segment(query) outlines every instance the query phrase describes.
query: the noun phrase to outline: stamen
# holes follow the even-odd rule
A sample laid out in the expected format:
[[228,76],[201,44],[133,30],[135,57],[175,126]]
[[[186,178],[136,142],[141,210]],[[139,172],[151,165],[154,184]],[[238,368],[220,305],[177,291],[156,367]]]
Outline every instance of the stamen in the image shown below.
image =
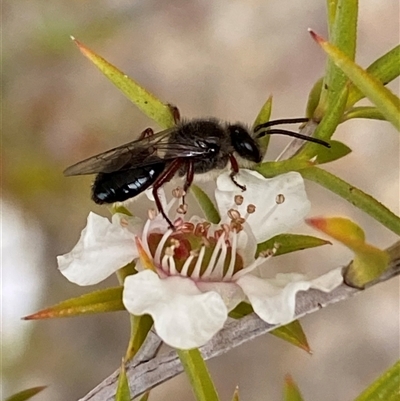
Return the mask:
[[188,209],[188,208],[187,204],[181,204],[181,206],[180,204],[176,210],[177,213],[180,214],[186,214]]
[[129,226],[129,223],[126,218],[121,218],[120,223],[121,226],[125,228]]
[[259,257],[249,266],[238,271],[232,276],[232,280],[236,280],[252,271],[260,265],[265,262],[266,259],[261,257]]
[[205,247],[203,246],[200,250],[200,252],[195,266],[192,275],[191,273],[191,278],[194,279],[199,279],[200,277],[201,268],[205,252]]
[[171,256],[169,256],[168,259],[169,265],[169,269],[170,275],[178,275],[179,273],[176,268],[176,266],[174,258]]
[[206,236],[208,235],[208,231],[211,225],[212,224],[208,222],[204,222],[202,223],[198,223],[195,228],[194,233],[197,236]]
[[184,220],[180,217],[178,217],[178,219],[177,217],[173,223],[174,226],[176,230],[180,229],[183,225],[184,224]]
[[211,244],[207,237],[201,237],[202,244],[207,247],[209,247]]
[[275,202],[276,200],[276,204],[282,204],[285,200],[285,196],[282,194],[278,194],[276,197]]
[[232,243],[231,248],[231,258],[229,266],[227,271],[223,279],[224,281],[229,280],[232,278],[234,272],[234,268],[236,260],[237,239],[237,234],[235,230],[232,233],[232,238],[233,236],[231,243]]
[[180,229],[181,232],[184,233],[188,234],[193,232],[195,228],[194,224],[189,222],[184,222]]
[[215,262],[219,254],[220,250],[221,247],[224,242],[224,234],[222,234],[219,238],[216,244],[212,254],[208,265],[202,277],[208,277],[212,275],[214,268]]
[[186,195],[186,193],[183,189],[182,187],[178,187],[173,190],[172,189],[172,193],[173,197],[178,199],[181,198]]
[[238,233],[243,230],[243,225],[241,225],[245,222],[241,223],[237,221],[232,221],[230,224],[230,230],[232,231],[236,231],[236,233]]
[[268,212],[268,213],[265,214],[263,219],[260,223],[260,225],[266,224],[266,222],[270,216],[274,213],[278,206],[278,205],[279,204],[275,203]]
[[218,260],[212,273],[213,280],[214,279],[221,280],[224,276],[224,266],[226,258],[227,252],[227,246],[225,240],[221,245],[221,252],[218,258]]
[[152,255],[151,254],[149,247],[147,237],[148,239],[148,234],[151,222],[151,219],[147,219],[143,229],[142,238],[142,245],[148,255]]
[[157,210],[152,208],[153,209],[148,209],[148,219],[150,220],[154,220],[157,215]]
[[244,197],[241,195],[236,195],[234,198],[234,200],[235,204],[239,206],[242,205],[243,201],[244,201]]
[[169,274],[169,266],[167,262],[168,262],[169,255],[168,257],[168,255],[164,255],[161,263],[161,267],[164,273]]
[[259,253],[259,256],[263,258],[268,258],[274,255],[276,251],[273,250],[275,249],[268,249]]
[[200,253],[192,251],[191,250],[190,255],[186,260],[181,270],[180,275],[183,276],[187,277],[188,273],[188,271],[189,267],[192,262],[195,256],[196,257]]
[[175,247],[173,248],[178,248],[180,245],[180,241],[174,238],[171,238],[170,242],[171,246]]
[[173,232],[172,229],[168,229],[164,234],[159,243],[156,249],[155,255],[154,256],[154,260],[156,264],[160,264],[160,259],[161,253],[165,244],[169,237],[172,233]]
[[238,210],[234,209],[229,209],[227,213],[229,218],[232,220],[239,220],[237,219],[241,218],[241,216]]
[[221,224],[221,227],[225,234],[228,239],[228,236],[230,232],[230,226],[228,224],[224,223],[225,224]]
[[173,246],[169,246],[171,247],[166,247],[164,254],[168,256],[174,256],[174,251],[175,247]]
[[249,204],[247,207],[247,213],[249,214],[253,214],[256,210],[256,206],[253,204]]

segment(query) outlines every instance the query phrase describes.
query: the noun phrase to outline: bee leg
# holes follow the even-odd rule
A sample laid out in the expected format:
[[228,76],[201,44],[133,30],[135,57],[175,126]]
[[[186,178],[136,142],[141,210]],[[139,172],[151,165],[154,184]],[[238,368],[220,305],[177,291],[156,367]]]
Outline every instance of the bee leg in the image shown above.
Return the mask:
[[174,120],[175,124],[179,123],[180,121],[180,113],[179,108],[171,104],[168,104],[168,106],[172,113]]
[[146,129],[140,134],[139,139],[140,140],[142,140],[143,139],[151,136],[154,135],[154,132],[152,128],[148,128]]
[[162,187],[163,185],[171,180],[182,165],[182,161],[178,158],[173,161],[158,177],[154,183],[153,186],[152,192],[157,208],[167,222],[171,229],[175,229],[173,224],[166,214],[162,206],[160,199],[158,195],[158,189]]
[[230,174],[230,177],[233,183],[237,186],[243,191],[245,191],[247,186],[239,184],[236,180],[235,177],[239,171],[239,166],[237,161],[235,157],[231,154],[230,153],[229,157],[231,164],[231,168],[232,170]]
[[194,166],[193,161],[190,161],[186,163],[187,168],[186,177],[186,179],[183,188],[184,193],[182,197],[182,205],[184,211],[186,207],[185,198],[185,197],[190,187],[193,182],[194,176]]

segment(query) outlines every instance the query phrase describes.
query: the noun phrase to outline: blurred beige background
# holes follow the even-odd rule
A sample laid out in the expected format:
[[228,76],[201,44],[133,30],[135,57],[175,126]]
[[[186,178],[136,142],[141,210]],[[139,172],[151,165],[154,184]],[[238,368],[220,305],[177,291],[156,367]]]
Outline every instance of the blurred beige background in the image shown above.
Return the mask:
[[[64,179],[62,172],[65,167],[88,156],[131,140],[147,126],[158,128],[131,105],[79,52],[69,38],[71,34],[102,55],[161,98],[179,106],[183,117],[215,116],[225,120],[251,124],[268,95],[274,94],[273,118],[302,116],[310,87],[322,74],[325,57],[306,32],[309,26],[326,37],[325,0],[291,0],[143,1],[112,0],[95,1],[4,1],[2,23],[3,43],[2,202],[3,316],[2,380],[4,397],[27,387],[48,384],[49,388],[35,399],[42,400],[74,400],[81,397],[117,367],[125,350],[129,333],[127,314],[119,313],[82,318],[23,323],[19,318],[44,307],[89,291],[71,284],[57,271],[55,256],[69,251],[78,239],[90,209],[107,215],[107,210],[94,205],[89,198],[90,177]],[[325,309],[302,320],[314,354],[308,355],[269,334],[208,363],[223,401],[229,400],[236,385],[240,387],[242,401],[281,400],[284,374],[291,373],[301,389],[305,400],[351,400],[377,376],[399,358],[399,288],[397,279],[373,288],[353,299]],[[347,143],[354,151],[345,159],[327,166],[329,170],[376,197],[395,212],[399,213],[399,139],[393,128],[385,122],[351,121],[340,127],[336,138]],[[398,0],[362,0],[359,20],[358,61],[364,67],[397,44],[399,37]],[[368,216],[317,185],[308,183],[307,187],[313,206],[311,215],[347,215],[365,229],[369,242],[385,248],[396,240],[396,236]],[[316,274],[347,262],[352,255],[338,243],[330,247],[274,259],[270,271],[302,271]],[[180,401],[193,399],[186,377],[182,375],[156,389],[151,399]],[[274,138],[268,156],[272,160],[287,143],[286,139]],[[297,232],[312,233],[308,227],[298,227]],[[103,286],[115,285],[112,277]],[[398,81],[390,87],[398,92]]]

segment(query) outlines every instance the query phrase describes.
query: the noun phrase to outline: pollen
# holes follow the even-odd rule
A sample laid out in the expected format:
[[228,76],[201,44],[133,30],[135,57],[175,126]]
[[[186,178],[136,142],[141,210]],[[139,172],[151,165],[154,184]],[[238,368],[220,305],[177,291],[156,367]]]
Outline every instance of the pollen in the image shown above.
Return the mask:
[[282,194],[278,194],[276,197],[275,202],[276,200],[276,204],[280,204],[284,203],[285,199],[285,196]]

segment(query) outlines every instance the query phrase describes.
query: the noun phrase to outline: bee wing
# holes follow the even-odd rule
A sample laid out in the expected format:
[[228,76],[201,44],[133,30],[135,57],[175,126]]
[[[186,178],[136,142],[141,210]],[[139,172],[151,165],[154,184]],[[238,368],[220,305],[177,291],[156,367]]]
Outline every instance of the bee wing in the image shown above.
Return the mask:
[[158,163],[163,160],[169,160],[177,158],[182,158],[199,156],[204,154],[204,150],[194,144],[180,143],[169,143],[170,134],[177,128],[171,128],[144,138],[133,141],[115,148],[91,157],[75,164],[67,168],[64,172],[64,176],[82,175],[100,173],[109,173],[136,168],[142,166]]

